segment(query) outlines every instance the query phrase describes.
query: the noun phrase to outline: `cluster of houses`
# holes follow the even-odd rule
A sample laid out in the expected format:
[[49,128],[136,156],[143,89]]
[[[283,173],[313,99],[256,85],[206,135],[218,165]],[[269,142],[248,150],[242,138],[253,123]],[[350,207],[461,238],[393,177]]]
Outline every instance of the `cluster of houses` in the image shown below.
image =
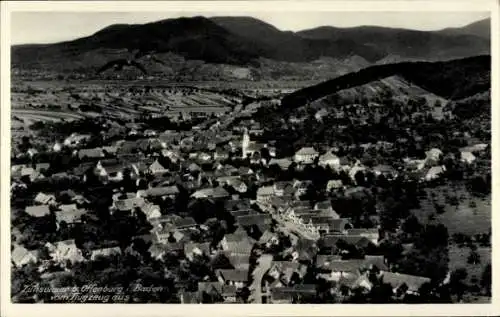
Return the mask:
[[[339,241],[358,247],[380,244],[379,228],[354,228],[350,220],[337,214],[330,201],[305,201],[301,199],[311,184],[312,180],[275,181],[258,168],[275,165],[286,171],[293,163],[300,168],[313,164],[347,172],[354,183],[359,172],[369,171],[390,179],[402,172],[388,165],[368,166],[336,155],[333,148],[322,154],[312,147],[302,147],[291,157],[278,157],[273,142],[259,143],[251,140],[251,136],[261,136],[263,131],[259,125],[251,121],[246,126],[234,128],[244,135],[219,129],[225,125],[216,120],[189,132],[144,130],[137,124],[128,126],[127,134],[136,138],[122,139],[100,147],[87,148],[86,143],[92,136],[75,133],[53,146],[53,153],[69,153],[80,162],[70,170],[52,172],[58,168],[47,163],[12,165],[13,188],[23,186],[48,178],[55,181],[66,178],[76,178],[85,182],[91,174],[104,184],[121,182],[126,179],[133,180],[139,189],[130,192],[119,186],[115,188],[109,213],[136,217],[142,214],[152,228],[149,234],[138,236],[150,244],[148,251],[153,259],[162,261],[172,252],[180,254],[188,261],[226,258],[231,268],[217,269],[215,273],[217,280],[199,282],[197,292],[180,291],[179,297],[182,303],[198,303],[207,300],[219,302],[237,302],[242,289],[249,288],[252,294],[261,294],[254,302],[291,303],[316,294],[316,286],[302,282],[309,266],[315,268],[316,278],[335,282],[340,288],[333,290],[348,295],[350,290],[360,287],[369,291],[373,285],[368,275],[375,269],[379,277],[392,286],[395,295],[414,294],[429,278],[391,272],[383,256],[368,255],[363,259],[343,259],[338,250]],[[165,209],[163,202],[176,200],[182,190],[188,193],[190,202],[201,200],[223,201],[225,212],[235,219],[236,232],[228,233],[215,245],[209,241],[195,242],[191,239],[193,233],[210,232],[209,222],[220,221],[214,218],[198,224],[191,215],[179,214],[173,209]],[[65,193],[71,202],[56,199],[60,193],[39,192],[24,211],[32,217],[44,217],[54,212],[58,231],[63,227],[85,224],[85,216],[92,216],[88,201],[84,196],[69,189]],[[85,254],[77,246],[74,239],[45,243],[52,262],[67,270],[69,263],[89,261],[126,252],[116,245],[100,246]],[[418,172],[422,180],[432,181],[446,171],[441,161],[443,153],[437,148],[427,150],[425,159],[404,159],[407,169]],[[292,245],[278,252],[284,260],[273,260],[258,282],[253,281],[252,255],[268,252],[280,244],[279,231],[291,237]],[[39,263],[41,272],[47,260],[39,260],[39,250],[27,250],[24,246],[15,244],[12,251],[12,263],[19,268],[31,262]],[[474,163],[475,153],[486,149],[479,144],[461,150],[461,159],[468,164]],[[339,179],[331,179],[326,186],[326,193],[343,189],[347,195],[350,189]],[[251,165],[232,166],[231,161],[242,161],[250,159]],[[249,192],[250,187],[257,187],[254,197]],[[265,148],[270,156],[266,159],[262,153]]]

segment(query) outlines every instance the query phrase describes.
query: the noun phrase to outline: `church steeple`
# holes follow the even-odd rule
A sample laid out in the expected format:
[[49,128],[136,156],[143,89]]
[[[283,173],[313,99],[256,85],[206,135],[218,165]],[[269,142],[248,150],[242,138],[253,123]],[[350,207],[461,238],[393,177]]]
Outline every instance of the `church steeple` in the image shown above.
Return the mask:
[[244,158],[244,160],[247,156],[247,150],[250,144],[250,136],[249,136],[247,128],[244,128],[244,132],[242,142],[242,158]]

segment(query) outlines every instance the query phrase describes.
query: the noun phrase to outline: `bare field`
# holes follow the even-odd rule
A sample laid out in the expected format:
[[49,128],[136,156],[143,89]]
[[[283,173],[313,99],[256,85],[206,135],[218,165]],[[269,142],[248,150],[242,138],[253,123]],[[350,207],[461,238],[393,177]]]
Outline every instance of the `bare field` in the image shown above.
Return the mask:
[[[21,109],[11,109],[11,117],[16,118],[22,120],[27,124],[33,123],[37,121],[51,121],[53,122],[63,120],[68,121],[81,119],[85,117],[84,115],[76,113],[65,112],[59,111],[41,110]],[[18,120],[11,120],[14,121],[20,121]]]

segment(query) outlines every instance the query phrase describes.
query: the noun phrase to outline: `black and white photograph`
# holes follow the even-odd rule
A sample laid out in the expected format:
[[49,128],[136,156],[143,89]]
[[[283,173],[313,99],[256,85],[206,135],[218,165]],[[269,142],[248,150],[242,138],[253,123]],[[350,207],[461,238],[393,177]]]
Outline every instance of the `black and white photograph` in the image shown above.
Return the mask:
[[2,177],[8,177],[6,210],[1,211],[9,227],[9,275],[10,303],[15,304],[420,304],[492,304],[492,11],[464,10],[408,11],[321,10],[303,3],[304,10],[287,11],[285,1],[273,9],[247,10],[243,4],[230,11],[189,6],[145,11],[123,10],[83,11],[37,10],[10,11],[9,23],[10,79],[7,135],[1,134],[9,162],[2,162]]

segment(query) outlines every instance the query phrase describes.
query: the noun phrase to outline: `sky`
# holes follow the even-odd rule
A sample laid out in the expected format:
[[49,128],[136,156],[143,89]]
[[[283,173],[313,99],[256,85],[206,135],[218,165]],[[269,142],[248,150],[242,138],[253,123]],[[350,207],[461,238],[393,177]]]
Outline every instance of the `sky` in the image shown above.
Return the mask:
[[90,35],[109,25],[118,23],[133,24],[147,23],[170,18],[197,16],[202,15],[207,17],[216,16],[251,16],[271,24],[282,30],[297,31],[322,26],[350,27],[364,25],[371,25],[422,30],[437,30],[449,27],[460,27],[479,20],[489,17],[489,12],[359,12],[274,12],[270,11],[218,13],[206,12],[195,12],[13,12],[11,16],[11,41],[12,45],[34,43],[51,43],[70,40]]

